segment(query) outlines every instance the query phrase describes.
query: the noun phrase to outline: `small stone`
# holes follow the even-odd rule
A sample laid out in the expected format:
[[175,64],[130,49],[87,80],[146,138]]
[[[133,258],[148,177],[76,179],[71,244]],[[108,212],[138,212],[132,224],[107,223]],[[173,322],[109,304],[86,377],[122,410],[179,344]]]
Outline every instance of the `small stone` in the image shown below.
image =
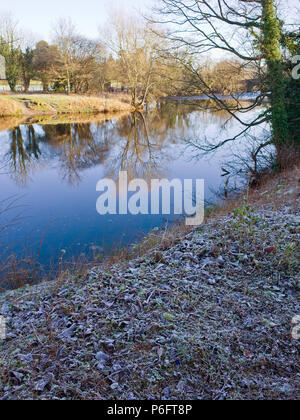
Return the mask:
[[225,265],[225,262],[223,257],[221,256],[220,255],[217,259],[217,263],[218,263],[220,267],[221,265],[221,267]]
[[102,364],[106,364],[108,361],[110,357],[108,356],[110,355],[105,354],[105,353],[100,351],[96,355],[96,359]]
[[71,327],[65,330],[60,334],[59,333],[58,338],[62,339],[67,338],[71,338],[73,335],[76,329],[76,325],[74,323]]

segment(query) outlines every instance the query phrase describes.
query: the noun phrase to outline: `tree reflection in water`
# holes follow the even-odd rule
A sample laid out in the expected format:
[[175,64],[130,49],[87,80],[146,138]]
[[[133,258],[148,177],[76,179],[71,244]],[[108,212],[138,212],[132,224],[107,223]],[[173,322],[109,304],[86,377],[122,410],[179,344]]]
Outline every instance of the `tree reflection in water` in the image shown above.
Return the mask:
[[191,104],[184,105],[179,102],[164,101],[144,115],[138,112],[108,121],[53,124],[46,123],[23,125],[9,130],[10,148],[8,155],[10,164],[10,172],[17,183],[26,184],[31,173],[38,169],[39,165],[55,164],[61,174],[61,178],[73,186],[81,182],[81,174],[84,170],[102,164],[108,177],[117,178],[120,170],[127,170],[129,179],[140,178],[147,179],[167,177],[167,162],[175,158],[174,154],[170,154],[170,146],[175,145],[183,141],[195,114],[197,119],[196,129],[203,131],[206,126],[213,124],[217,127],[221,128],[226,116],[217,112],[212,113],[207,110],[195,111],[195,106]]
[[41,154],[39,146],[39,140],[34,128],[32,125],[21,127],[20,126],[9,131],[10,143],[9,158],[8,160],[11,166],[11,169],[17,182],[25,184],[30,170],[31,165],[34,161],[38,161]]
[[[14,251],[21,256],[26,242],[34,255],[38,254],[42,264],[51,264],[52,259],[61,258],[60,249],[69,250],[70,254],[78,257],[83,253],[88,256],[97,245],[109,250],[117,243],[130,244],[137,240],[141,233],[146,233],[155,227],[165,225],[167,218],[163,215],[133,217],[129,215],[111,218],[109,214],[101,219],[95,210],[96,192],[96,184],[99,179],[105,177],[117,179],[120,170],[127,170],[129,180],[136,178],[148,179],[175,178],[204,178],[206,183],[206,200],[215,200],[215,192],[224,182],[221,169],[224,161],[224,154],[208,159],[190,162],[198,151],[188,146],[187,139],[202,137],[207,134],[216,138],[222,131],[227,114],[206,109],[201,110],[192,103],[184,104],[179,101],[164,101],[144,114],[138,113],[129,114],[105,120],[95,116],[92,121],[80,116],[69,117],[69,121],[64,121],[63,116],[50,117],[25,123],[17,121],[5,121],[5,128],[0,131],[0,160],[1,188],[0,201],[12,195],[17,196],[22,193],[21,205],[29,206],[24,211],[25,218],[21,227],[13,226],[2,235],[1,250],[10,245],[13,237]],[[42,235],[47,235],[39,254]]]

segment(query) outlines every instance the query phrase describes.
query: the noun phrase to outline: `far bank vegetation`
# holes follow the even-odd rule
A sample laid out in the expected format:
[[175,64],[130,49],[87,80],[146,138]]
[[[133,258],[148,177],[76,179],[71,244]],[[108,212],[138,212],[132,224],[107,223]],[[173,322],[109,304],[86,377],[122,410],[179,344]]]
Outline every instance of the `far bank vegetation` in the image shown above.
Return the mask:
[[[12,16],[7,15],[0,18],[0,53],[6,60],[6,80],[12,93],[21,91],[27,94],[32,86],[45,93],[97,95],[107,93],[127,93],[134,108],[140,108],[158,97],[170,95],[182,95],[188,93],[199,93],[191,79],[191,74],[187,67],[192,58],[186,50],[170,48],[168,40],[164,38],[164,30],[158,26],[133,17],[118,15],[111,16],[108,27],[99,28],[99,40],[91,40],[80,34],[71,19],[61,19],[55,24],[51,43],[41,40],[37,42],[20,30]],[[247,88],[245,79],[254,77],[254,69],[244,67],[236,60],[224,60],[215,64],[203,59],[201,66],[213,88],[220,93],[243,91]]]
[[[293,57],[299,53],[299,27],[287,24],[284,16],[277,7],[274,0],[235,1],[231,7],[226,0],[200,0],[191,5],[189,1],[161,0],[152,21],[116,13],[112,14],[107,25],[99,29],[99,37],[95,41],[82,35],[70,19],[61,19],[55,24],[51,43],[44,41],[34,42],[20,30],[11,15],[0,18],[0,54],[4,56],[6,63],[6,78],[12,92],[21,84],[25,94],[29,91],[32,81],[38,81],[44,93],[90,96],[89,99],[58,99],[13,98],[13,104],[4,99],[1,114],[5,115],[12,110],[13,114],[24,111],[24,106],[32,112],[38,109],[42,111],[71,112],[71,107],[76,112],[105,112],[120,106],[119,110],[142,110],[158,98],[166,96],[183,96],[204,95],[211,100],[211,108],[228,112],[228,120],[236,120],[241,126],[241,132],[225,142],[234,141],[241,137],[257,137],[261,142],[253,153],[256,159],[263,149],[271,144],[276,147],[276,160],[274,164],[280,168],[289,167],[299,156],[299,82],[291,76],[293,68]],[[234,93],[258,91],[251,104],[244,104]],[[205,144],[204,139],[199,139],[197,146],[201,152],[213,151],[225,143]],[[127,101],[118,101],[108,110],[103,103],[113,100],[106,93],[127,95]],[[229,105],[218,94],[232,97],[232,101]],[[218,54],[208,58],[210,50]],[[100,95],[103,99],[93,99]],[[254,110],[260,113],[250,114]]]
[[47,94],[35,95],[18,94],[7,96],[0,96],[0,117],[17,116],[44,115],[59,114],[112,114],[122,112],[129,112],[133,111],[128,95],[113,95],[99,96],[69,95],[59,94],[51,95]]

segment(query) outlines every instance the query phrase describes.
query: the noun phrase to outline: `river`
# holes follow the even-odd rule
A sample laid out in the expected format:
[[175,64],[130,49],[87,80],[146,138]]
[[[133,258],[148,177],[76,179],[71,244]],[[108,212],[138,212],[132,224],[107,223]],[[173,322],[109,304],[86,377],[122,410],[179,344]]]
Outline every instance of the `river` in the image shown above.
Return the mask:
[[2,121],[0,136],[0,200],[3,208],[8,201],[12,202],[10,210],[2,214],[0,226],[19,216],[0,234],[1,254],[38,255],[39,263],[46,266],[57,263],[62,256],[66,259],[76,256],[86,256],[105,253],[116,247],[126,246],[135,242],[152,230],[173,222],[175,216],[157,215],[113,215],[100,216],[96,211],[96,202],[99,194],[96,190],[96,183],[103,178],[117,179],[120,170],[127,170],[129,179],[140,178],[147,180],[154,179],[205,179],[205,200],[211,202],[216,200],[216,193],[224,183],[223,163],[232,153],[231,144],[208,156],[199,158],[197,149],[188,146],[190,140],[206,138],[220,141],[240,130],[239,124],[233,120],[224,129],[224,123],[228,117],[224,112],[201,111],[193,105],[166,100],[145,115],[137,114],[125,115],[111,119],[93,118],[91,122],[82,118],[77,121],[28,121],[21,124],[6,121],[7,129]]

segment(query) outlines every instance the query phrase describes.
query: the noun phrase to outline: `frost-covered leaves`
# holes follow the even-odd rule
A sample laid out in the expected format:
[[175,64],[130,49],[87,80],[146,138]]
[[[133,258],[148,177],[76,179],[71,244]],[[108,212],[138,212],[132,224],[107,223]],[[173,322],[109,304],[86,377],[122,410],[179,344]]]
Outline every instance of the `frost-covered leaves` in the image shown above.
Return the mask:
[[0,396],[5,399],[20,398],[99,399],[103,398],[130,399],[138,398],[171,399],[211,398],[215,399],[252,398],[299,398],[299,357],[300,343],[291,336],[291,318],[300,313],[299,296],[299,211],[295,215],[288,207],[278,211],[262,209],[255,211],[248,208],[227,217],[213,221],[190,234],[170,249],[160,249],[136,260],[112,266],[109,271],[98,267],[91,271],[87,279],[80,284],[72,280],[62,285],[46,284],[7,293],[0,298],[0,313],[6,317],[8,334],[6,341],[0,344]]

